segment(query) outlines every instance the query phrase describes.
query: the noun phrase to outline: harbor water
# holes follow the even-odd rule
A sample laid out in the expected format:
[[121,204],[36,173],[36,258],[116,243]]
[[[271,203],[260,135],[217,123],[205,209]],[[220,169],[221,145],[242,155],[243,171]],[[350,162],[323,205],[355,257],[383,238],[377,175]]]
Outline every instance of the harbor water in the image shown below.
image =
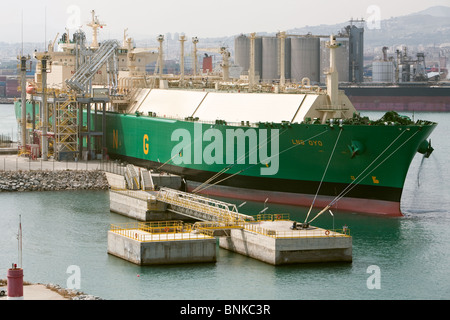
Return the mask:
[[[218,248],[216,263],[141,267],[107,254],[107,232],[111,224],[120,224],[132,220],[109,212],[109,196],[107,191],[75,191],[20,193],[0,193],[0,279],[4,279],[12,263],[17,263],[19,255],[17,236],[20,216],[23,234],[22,255],[25,281],[36,283],[53,283],[63,287],[76,286],[83,292],[110,300],[323,300],[345,300],[450,299],[450,166],[450,141],[447,136],[450,129],[450,114],[436,113],[403,112],[407,116],[439,122],[438,127],[431,137],[435,151],[428,160],[418,153],[410,168],[402,200],[402,210],[406,216],[399,218],[377,217],[333,210],[334,216],[326,213],[313,222],[318,227],[340,229],[347,224],[353,238],[353,262],[278,266],[274,266]],[[240,208],[240,212],[255,215],[266,206],[270,208],[265,213],[289,213],[292,220],[303,222],[308,209],[271,204],[270,198],[266,204],[248,202]],[[0,134],[17,133],[12,105],[0,105]],[[366,112],[362,114],[377,119],[384,113]],[[315,208],[313,212],[318,212],[323,208]],[[78,276],[74,282],[74,273]]]

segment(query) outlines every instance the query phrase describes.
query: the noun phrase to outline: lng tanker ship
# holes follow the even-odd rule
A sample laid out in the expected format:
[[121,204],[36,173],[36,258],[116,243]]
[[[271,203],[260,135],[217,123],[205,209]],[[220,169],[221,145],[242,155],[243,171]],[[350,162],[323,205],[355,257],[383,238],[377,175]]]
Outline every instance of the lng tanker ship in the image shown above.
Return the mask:
[[[294,91],[281,93],[275,86],[272,93],[255,92],[251,84],[227,91],[208,89],[173,89],[161,75],[155,79],[152,87],[136,88],[131,80],[129,90],[133,91],[132,100],[120,103],[111,95],[111,110],[103,115],[91,112],[90,126],[103,127],[104,143],[103,148],[111,159],[118,159],[155,170],[181,175],[187,191],[215,196],[275,203],[282,203],[313,207],[331,207],[343,210],[396,216],[401,215],[400,202],[405,179],[411,162],[418,152],[428,158],[433,150],[428,140],[437,124],[426,121],[414,121],[390,111],[380,120],[374,121],[361,117],[343,91],[339,91],[335,51],[339,46],[334,36],[327,45],[330,50],[330,68],[327,73],[327,90],[311,86],[306,78]],[[76,91],[76,71],[74,76],[66,81],[67,85]],[[19,100],[16,104],[17,118],[21,117]],[[216,89],[225,84],[216,82]]]
[[391,215],[400,215],[400,201],[404,183],[411,161],[418,151],[428,156],[432,151],[431,145],[426,141],[437,124],[424,121],[415,122],[390,112],[380,121],[371,121],[360,117],[345,94],[338,90],[338,76],[335,63],[335,50],[340,46],[332,36],[329,44],[331,60],[326,91],[308,86],[307,79],[302,92],[289,94],[199,91],[148,89],[143,91],[135,107],[126,114],[107,113],[107,148],[111,157],[179,175],[185,179],[187,191],[217,196],[283,203],[306,206],[315,205],[321,207],[332,206],[344,210]]

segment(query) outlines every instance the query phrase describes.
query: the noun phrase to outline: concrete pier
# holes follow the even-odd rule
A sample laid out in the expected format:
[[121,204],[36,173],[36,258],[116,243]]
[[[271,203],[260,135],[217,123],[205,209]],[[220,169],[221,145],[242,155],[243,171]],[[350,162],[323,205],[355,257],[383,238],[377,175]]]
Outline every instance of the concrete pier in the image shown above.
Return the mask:
[[[306,228],[290,219],[287,214],[249,216],[239,213],[235,205],[168,188],[161,187],[159,191],[128,190],[124,188],[131,183],[124,181],[125,177],[107,174],[111,186],[110,197],[112,211],[146,223],[131,227],[112,227],[108,234],[108,253],[119,257],[139,265],[214,262],[216,258],[217,237],[219,240],[219,247],[274,265],[326,262],[352,262],[352,238],[347,229],[340,232],[310,226]],[[195,220],[199,221],[192,226],[181,224],[175,227],[167,225],[173,220]],[[139,185],[136,178],[132,185]],[[152,223],[147,221],[164,221]],[[157,225],[166,224],[164,228]]]
[[160,203],[156,201],[155,197],[146,192],[132,191],[120,191],[110,190],[110,211],[119,214],[141,221],[150,221],[152,213],[162,215],[158,218],[165,218],[162,220],[170,220],[169,217],[162,216],[166,211],[166,207],[164,203]]
[[[156,200],[157,191],[127,190],[127,184],[124,176],[106,172],[106,177],[110,186],[110,211],[143,222],[173,220],[185,220],[186,217],[167,210],[167,204]],[[153,177],[154,181],[157,181],[166,185],[178,185],[179,177],[164,175],[164,177],[160,177],[156,173]]]
[[274,265],[278,265],[319,262],[352,262],[352,237],[346,234],[313,227],[302,230],[292,230],[293,221],[263,221],[246,225],[243,229],[239,230],[235,229],[230,230],[230,237],[220,237],[219,243],[220,247]]
[[195,231],[188,228],[187,231],[182,225],[176,226],[170,226],[168,221],[167,226],[158,228],[151,224],[144,224],[136,227],[116,226],[112,226],[108,234],[108,253],[138,265],[184,264],[189,263],[211,263],[216,262],[216,258],[217,242],[215,238]]
[[[123,176],[115,174],[106,173],[107,179],[110,186],[110,210],[115,213],[123,215],[143,222],[173,220],[179,220],[222,221],[252,219],[252,217],[238,213],[235,205],[230,204],[220,201],[184,192],[163,186],[157,191],[151,190],[127,189],[128,184]],[[164,175],[165,183],[171,185],[177,181],[173,181],[166,175]],[[153,175],[153,180],[159,180],[159,175]]]

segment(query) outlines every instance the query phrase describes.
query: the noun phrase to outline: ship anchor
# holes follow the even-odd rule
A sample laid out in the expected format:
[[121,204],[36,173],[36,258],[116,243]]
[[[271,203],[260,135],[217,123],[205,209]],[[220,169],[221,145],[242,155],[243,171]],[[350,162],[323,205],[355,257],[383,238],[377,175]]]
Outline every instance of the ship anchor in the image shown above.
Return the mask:
[[425,157],[428,158],[429,158],[434,150],[434,149],[431,145],[431,140],[430,138],[427,150],[425,154]]
[[356,155],[360,155],[360,154],[364,153],[365,149],[362,143],[358,141],[354,140],[356,141],[352,141],[352,144],[348,146],[349,149],[351,153],[352,154],[351,159],[355,158]]
[[431,144],[431,139],[428,141],[423,141],[419,147],[418,152],[424,155],[425,158],[429,158],[434,150],[434,149]]

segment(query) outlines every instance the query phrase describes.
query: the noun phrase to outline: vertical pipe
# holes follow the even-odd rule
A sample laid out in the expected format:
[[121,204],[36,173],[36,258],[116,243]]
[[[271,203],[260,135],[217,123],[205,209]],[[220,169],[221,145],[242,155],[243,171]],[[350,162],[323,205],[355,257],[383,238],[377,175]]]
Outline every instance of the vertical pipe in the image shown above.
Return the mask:
[[102,113],[103,111],[102,118],[102,160],[105,160],[106,158],[107,153],[106,150],[106,102],[103,102],[103,108]]
[[193,73],[194,77],[197,76],[197,55],[198,51],[197,48],[197,44],[199,41],[197,37],[193,37],[193,46],[194,50],[193,51],[194,55],[193,64]]
[[[97,113],[98,105],[96,101],[94,104],[94,129],[93,129],[96,134],[99,131],[98,129],[97,122],[97,117],[98,111]],[[101,138],[96,135],[94,137],[95,144],[94,142],[94,150],[96,156],[99,146],[100,143],[99,138]]]
[[249,80],[249,92],[252,92],[255,80],[255,45],[256,33],[251,33],[250,42],[250,61]]
[[332,106],[337,106],[338,102],[338,72],[336,66],[336,54],[335,50],[340,46],[336,41],[336,37],[330,36],[330,41],[327,45],[330,50],[330,69],[327,76],[327,92]]
[[[34,136],[34,132],[36,128],[35,129],[36,121],[36,112],[35,107],[36,105],[35,100],[32,100],[32,122],[33,138]],[[34,141],[31,142],[34,143]]]
[[285,77],[285,65],[286,67],[285,60],[285,50],[286,36],[286,32],[280,32],[280,36],[279,34],[280,40],[280,85],[283,89],[284,88],[286,80]]
[[184,57],[184,44],[186,40],[186,39],[185,35],[181,35],[179,40],[181,44],[181,48],[180,65],[180,69],[181,73],[180,80],[180,85],[181,87],[184,83],[185,74]]
[[57,118],[58,114],[57,108],[56,95],[54,95],[53,98],[53,103],[52,101],[51,106],[53,114],[53,122],[52,120],[53,131],[56,135],[57,131],[56,125],[58,120]]
[[26,123],[27,125],[26,116],[26,64],[27,58],[23,56],[21,58],[21,70],[20,68],[21,76],[21,142],[22,152],[26,152]]
[[42,83],[42,91],[43,113],[43,117],[42,124],[43,122],[42,137],[42,157],[43,161],[48,161],[48,116],[47,93],[46,95],[47,87],[47,57],[43,57],[41,61]]
[[87,105],[87,134],[86,139],[87,137],[87,157],[86,161],[88,161],[90,159],[91,149],[91,125],[90,121],[91,113],[90,114],[91,108],[91,101],[89,101],[89,103]]
[[159,73],[160,81],[162,80],[163,70],[164,69],[163,48],[164,37],[163,35],[159,35],[157,39],[158,40],[160,45],[159,50]]
[[19,215],[19,224],[18,241],[18,247],[19,265],[21,269],[22,267],[22,232],[21,219],[21,215]]
[[79,102],[77,102],[78,106],[78,118],[79,124],[78,122],[79,128],[79,151],[78,160],[81,161],[82,159],[83,141],[83,103]]

